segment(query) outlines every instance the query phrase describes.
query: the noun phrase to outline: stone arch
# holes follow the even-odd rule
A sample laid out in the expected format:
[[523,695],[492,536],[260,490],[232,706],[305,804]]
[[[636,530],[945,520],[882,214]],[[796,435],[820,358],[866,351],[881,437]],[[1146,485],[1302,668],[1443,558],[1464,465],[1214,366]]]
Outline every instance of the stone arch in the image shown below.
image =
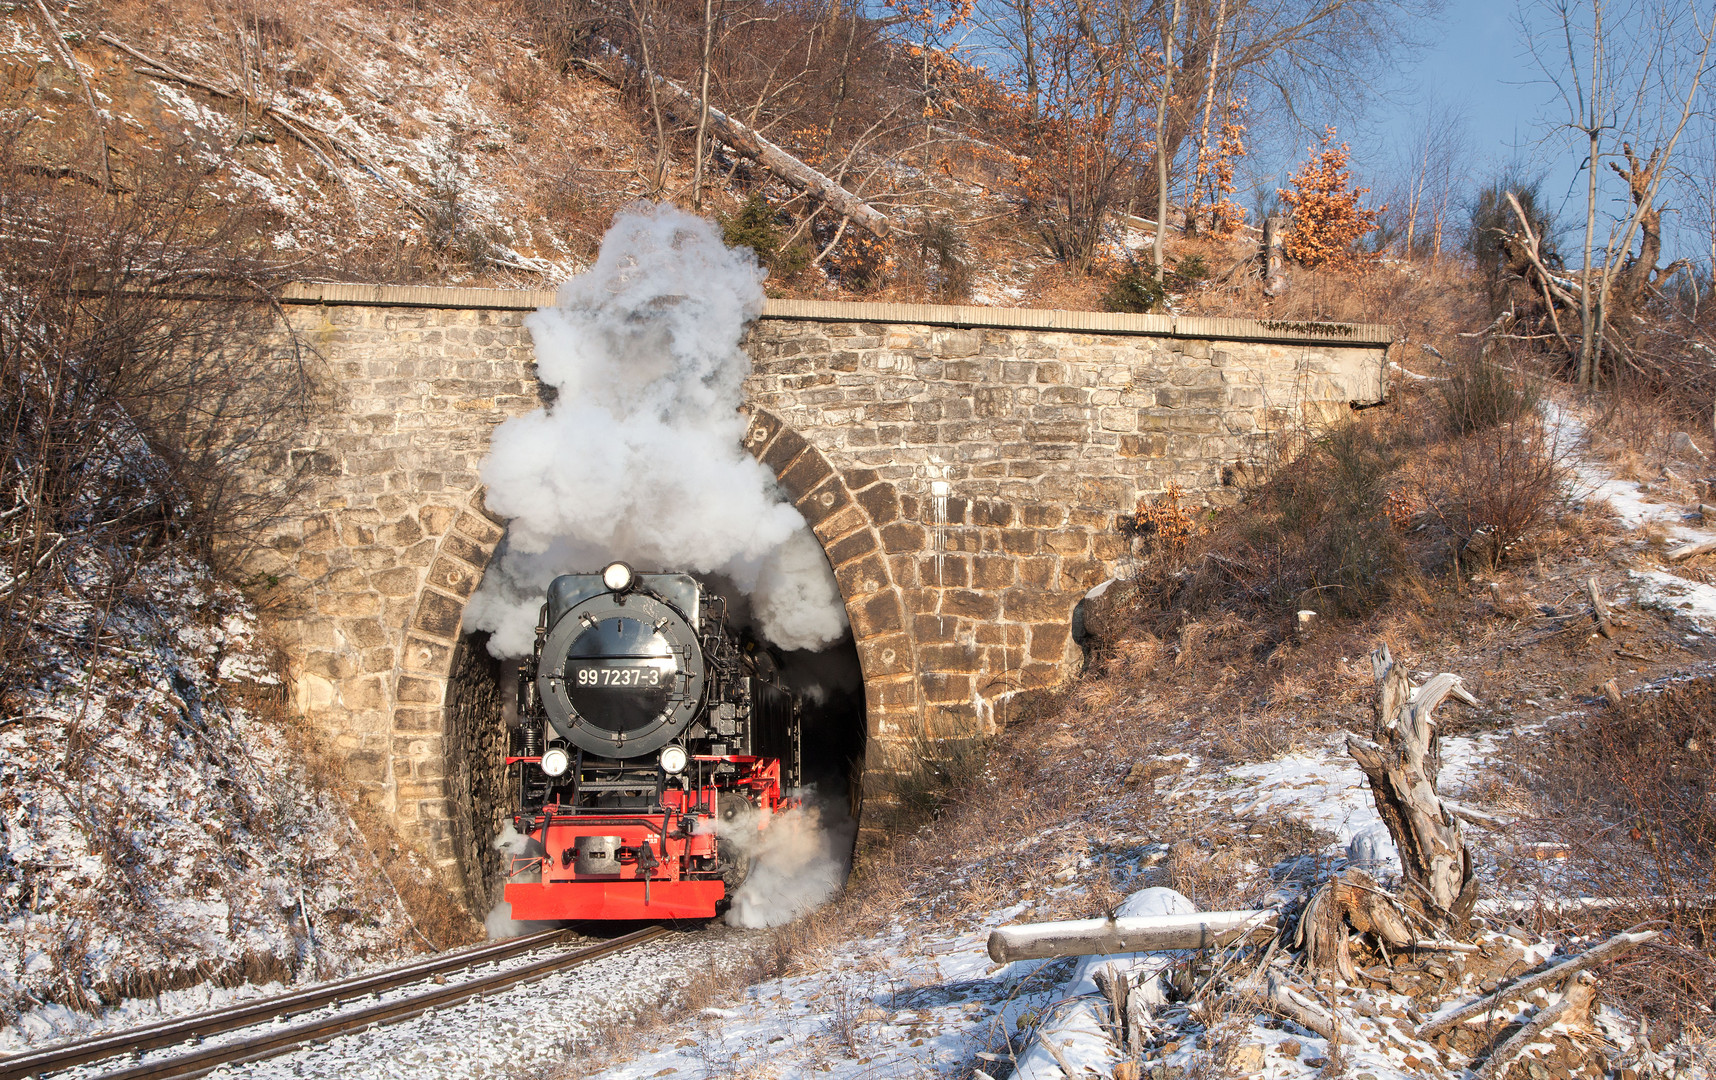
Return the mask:
[[[411,607],[393,685],[390,774],[395,818],[414,832],[430,856],[461,873],[468,901],[475,907],[486,903],[487,883],[494,871],[486,847],[504,779],[472,764],[471,755],[497,754],[499,732],[484,729],[478,718],[498,714],[500,674],[462,630],[463,613],[504,533],[504,527],[477,508],[427,507],[420,516],[425,534],[437,542]],[[743,445],[772,472],[793,506],[804,516],[830,560],[845,604],[864,681],[866,774],[890,768],[886,746],[910,736],[920,712],[917,646],[891,558],[912,558],[921,541],[914,536],[890,537],[889,528],[910,531],[896,488],[871,469],[840,473],[819,450],[769,412],[753,410]]]
[[[430,857],[459,874],[474,911],[485,903],[490,859],[484,859],[493,823],[488,822],[502,777],[487,769],[473,768],[472,761],[504,749],[495,743],[505,732],[484,729],[479,718],[498,715],[501,701],[498,669],[462,632],[463,613],[505,531],[480,508],[480,492],[468,508],[429,505],[418,515],[425,535],[436,543],[413,600],[394,674],[390,766],[395,819],[412,832]],[[486,684],[472,675],[480,670],[487,676]]]
[[744,443],[747,450],[774,473],[778,483],[820,541],[832,567],[847,611],[861,668],[865,695],[865,789],[875,776],[892,768],[888,748],[908,738],[921,724],[922,707],[917,644],[906,596],[895,571],[894,558],[913,559],[921,544],[917,526],[905,518],[897,488],[872,469],[838,471],[818,448],[765,409],[752,407]]

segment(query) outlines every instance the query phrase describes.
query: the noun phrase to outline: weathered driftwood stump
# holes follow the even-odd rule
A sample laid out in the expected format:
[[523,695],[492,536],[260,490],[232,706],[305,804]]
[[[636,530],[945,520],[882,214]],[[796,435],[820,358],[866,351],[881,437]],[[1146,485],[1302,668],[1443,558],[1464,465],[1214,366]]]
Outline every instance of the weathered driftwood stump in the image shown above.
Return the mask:
[[1350,734],[1347,748],[1367,777],[1377,809],[1393,840],[1401,861],[1405,896],[1396,897],[1384,891],[1365,873],[1351,868],[1324,885],[1312,898],[1301,917],[1298,938],[1314,968],[1332,967],[1350,979],[1354,971],[1347,943],[1349,930],[1372,934],[1385,948],[1409,947],[1422,938],[1463,929],[1477,897],[1477,884],[1460,820],[1439,797],[1436,786],[1440,765],[1434,711],[1449,695],[1476,705],[1455,674],[1440,674],[1416,689],[1383,645],[1371,657],[1378,684],[1376,741]]

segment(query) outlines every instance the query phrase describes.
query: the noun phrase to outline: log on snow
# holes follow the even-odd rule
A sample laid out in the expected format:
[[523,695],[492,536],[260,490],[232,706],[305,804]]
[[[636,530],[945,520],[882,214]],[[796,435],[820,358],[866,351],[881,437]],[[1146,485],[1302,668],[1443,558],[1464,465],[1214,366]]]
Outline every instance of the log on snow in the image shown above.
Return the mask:
[[1360,1044],[1359,1037],[1340,1023],[1339,1019],[1289,985],[1279,974],[1271,972],[1266,991],[1254,984],[1237,987],[1239,997],[1294,1022],[1333,1043]]
[[1618,934],[1574,957],[1535,974],[1528,975],[1452,1011],[1432,1018],[1418,1028],[1418,1037],[1423,1039],[1494,1010],[1500,1003],[1522,997],[1539,988],[1558,983],[1579,972],[1605,961],[1616,958],[1659,936],[1660,931],[1643,931]]
[[1716,537],[1682,544],[1670,549],[1664,557],[1670,562],[1678,562],[1687,560],[1700,555],[1716,551]]
[[1273,909],[1061,921],[1001,927],[991,932],[987,954],[998,963],[1037,959],[1207,948],[1219,946],[1276,926],[1277,912]]

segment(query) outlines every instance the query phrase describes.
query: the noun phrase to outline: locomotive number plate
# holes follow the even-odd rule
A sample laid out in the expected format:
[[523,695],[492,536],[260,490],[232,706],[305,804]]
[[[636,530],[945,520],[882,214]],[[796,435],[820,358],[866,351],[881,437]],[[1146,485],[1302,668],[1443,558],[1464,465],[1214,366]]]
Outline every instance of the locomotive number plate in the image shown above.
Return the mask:
[[655,687],[661,685],[665,674],[658,662],[650,661],[628,664],[609,661],[601,664],[577,665],[574,676],[575,685],[583,687]]

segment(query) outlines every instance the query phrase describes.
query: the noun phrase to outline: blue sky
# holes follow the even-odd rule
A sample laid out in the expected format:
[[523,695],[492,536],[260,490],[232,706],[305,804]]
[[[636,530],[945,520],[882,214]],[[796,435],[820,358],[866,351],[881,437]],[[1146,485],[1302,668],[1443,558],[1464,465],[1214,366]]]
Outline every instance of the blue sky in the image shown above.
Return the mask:
[[[1540,145],[1544,132],[1539,122],[1553,114],[1553,88],[1546,84],[1522,42],[1513,3],[1501,0],[1449,0],[1445,15],[1428,35],[1433,41],[1409,75],[1414,88],[1403,91],[1400,105],[1380,111],[1374,136],[1380,143],[1410,143],[1415,125],[1431,101],[1440,100],[1461,106],[1478,159],[1478,176],[1493,175],[1510,162],[1519,162],[1529,175],[1546,174],[1544,194],[1554,206],[1577,184],[1578,161],[1567,151],[1564,139]],[[1575,190],[1576,201],[1582,203],[1582,191]]]

